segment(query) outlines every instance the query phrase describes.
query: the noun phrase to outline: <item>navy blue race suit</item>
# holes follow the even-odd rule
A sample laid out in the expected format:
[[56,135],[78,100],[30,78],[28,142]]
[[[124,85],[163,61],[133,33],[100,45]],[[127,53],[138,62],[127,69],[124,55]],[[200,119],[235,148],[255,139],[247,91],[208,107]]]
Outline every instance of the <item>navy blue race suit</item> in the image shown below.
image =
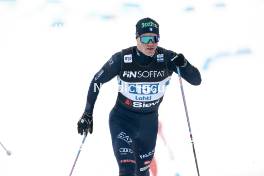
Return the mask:
[[[175,64],[172,59],[177,53],[157,46],[155,55],[151,57],[143,54],[135,46],[123,50],[114,54],[95,75],[89,87],[85,112],[92,114],[95,102],[99,93],[99,87],[117,75],[119,90],[117,99],[115,105],[110,114],[109,122],[113,148],[116,159],[119,166],[119,175],[130,176],[149,176],[149,166],[154,154],[158,129],[158,109],[163,97],[166,87],[169,83],[171,76],[173,72],[177,73],[177,69]],[[186,65],[180,68],[182,78],[193,85],[198,85],[202,82],[199,70],[193,66],[186,60]]]

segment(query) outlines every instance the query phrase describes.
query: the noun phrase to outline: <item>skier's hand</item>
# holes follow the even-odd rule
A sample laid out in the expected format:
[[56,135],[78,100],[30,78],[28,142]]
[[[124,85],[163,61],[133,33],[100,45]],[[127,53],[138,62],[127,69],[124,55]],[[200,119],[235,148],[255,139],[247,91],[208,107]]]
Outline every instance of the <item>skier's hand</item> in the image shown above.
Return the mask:
[[80,135],[87,134],[88,131],[91,134],[93,131],[93,118],[92,114],[91,114],[84,112],[82,116],[78,122],[77,125],[78,132]]
[[177,67],[185,67],[187,65],[187,61],[184,56],[184,55],[180,53],[181,54],[176,54],[171,60],[176,66]]

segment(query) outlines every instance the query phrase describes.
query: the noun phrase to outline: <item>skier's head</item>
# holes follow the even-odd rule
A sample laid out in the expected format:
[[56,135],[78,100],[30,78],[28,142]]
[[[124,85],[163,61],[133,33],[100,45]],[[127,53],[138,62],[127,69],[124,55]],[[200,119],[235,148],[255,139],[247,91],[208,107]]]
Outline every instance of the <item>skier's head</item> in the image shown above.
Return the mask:
[[159,24],[154,20],[150,18],[143,18],[138,21],[136,25],[136,32],[137,48],[143,53],[148,56],[153,56],[155,53],[159,40]]
[[154,20],[148,17],[146,18],[141,19],[137,22],[136,27],[136,38],[145,33],[153,33],[159,35],[159,24]]

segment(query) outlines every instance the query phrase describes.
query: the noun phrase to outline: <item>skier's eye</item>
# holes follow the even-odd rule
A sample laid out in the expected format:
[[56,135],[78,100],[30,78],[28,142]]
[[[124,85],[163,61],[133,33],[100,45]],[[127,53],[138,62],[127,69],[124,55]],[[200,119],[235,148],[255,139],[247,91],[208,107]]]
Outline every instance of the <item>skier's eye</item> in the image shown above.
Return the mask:
[[140,42],[144,44],[149,44],[150,42],[155,43],[159,42],[159,37],[157,36],[140,36]]

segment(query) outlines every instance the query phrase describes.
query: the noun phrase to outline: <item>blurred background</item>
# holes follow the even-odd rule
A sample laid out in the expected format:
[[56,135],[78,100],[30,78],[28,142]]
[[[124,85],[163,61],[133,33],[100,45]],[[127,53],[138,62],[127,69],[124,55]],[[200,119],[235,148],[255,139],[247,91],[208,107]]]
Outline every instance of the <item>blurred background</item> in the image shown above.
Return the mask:
[[[184,81],[183,83],[201,176],[264,176],[263,101],[264,97],[263,74],[263,55],[264,27],[263,23],[264,5],[263,0],[120,0],[0,0],[0,142],[12,153],[9,157],[4,149],[0,148],[0,176],[26,175],[31,176],[64,176],[69,174],[82,139],[77,133],[77,122],[84,110],[89,84],[94,75],[111,56],[122,49],[136,44],[135,37],[135,23],[143,17],[150,17],[156,20],[160,25],[161,40],[159,45],[179,53],[183,53],[188,60],[200,70],[203,81],[200,86],[192,86]],[[159,176],[196,176],[196,171],[178,78],[174,73],[161,106],[159,116],[162,127],[162,136],[159,136],[155,155]],[[95,176],[99,175],[118,176],[118,170],[112,149],[108,124],[108,115],[115,102],[117,94],[117,82],[115,78],[102,87],[94,109],[94,134],[88,136],[74,171],[75,176]]]

